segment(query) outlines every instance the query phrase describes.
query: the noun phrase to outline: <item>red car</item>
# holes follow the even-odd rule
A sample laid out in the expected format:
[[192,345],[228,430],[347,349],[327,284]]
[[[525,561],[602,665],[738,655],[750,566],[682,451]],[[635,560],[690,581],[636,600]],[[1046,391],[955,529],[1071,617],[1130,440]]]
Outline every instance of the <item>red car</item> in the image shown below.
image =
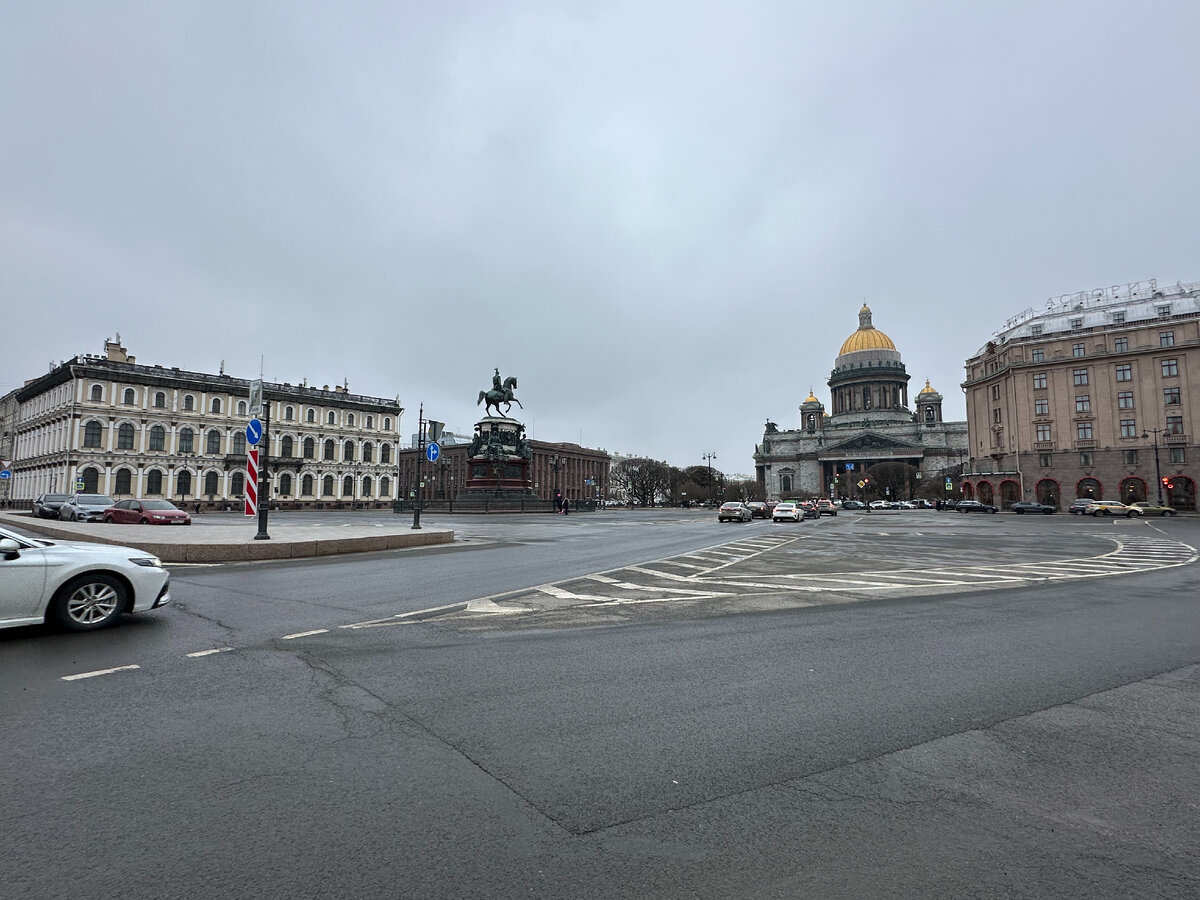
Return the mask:
[[191,525],[191,517],[187,512],[179,509],[167,500],[139,500],[131,499],[120,501],[104,511],[103,518],[104,523],[134,524]]

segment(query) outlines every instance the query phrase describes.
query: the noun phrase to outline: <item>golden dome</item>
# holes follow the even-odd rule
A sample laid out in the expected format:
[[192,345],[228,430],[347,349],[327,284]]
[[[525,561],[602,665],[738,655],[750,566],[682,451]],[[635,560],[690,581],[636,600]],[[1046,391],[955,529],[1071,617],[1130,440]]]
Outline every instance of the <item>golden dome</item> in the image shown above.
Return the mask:
[[932,388],[928,378],[926,381],[925,387],[919,392],[918,396],[926,394],[934,394],[938,392]]
[[857,331],[852,334],[844,341],[839,352],[839,356],[851,352],[869,350],[896,350],[894,343],[887,335],[872,326],[872,314],[870,308],[864,303],[859,312],[860,325]]
[[810,389],[810,394],[803,403],[819,403],[820,401],[815,396],[811,388]]

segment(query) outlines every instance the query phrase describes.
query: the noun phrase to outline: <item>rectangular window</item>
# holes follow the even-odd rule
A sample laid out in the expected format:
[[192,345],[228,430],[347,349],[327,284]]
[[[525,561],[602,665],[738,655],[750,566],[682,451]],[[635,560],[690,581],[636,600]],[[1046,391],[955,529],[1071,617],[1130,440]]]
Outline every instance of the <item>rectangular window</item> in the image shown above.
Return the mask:
[[1123,464],[1127,466],[1137,466],[1137,459],[1138,451],[1135,449],[1122,450]]
[[1168,317],[1171,313],[1171,307],[1169,303],[1155,306],[1158,317]]
[[1132,391],[1120,391],[1117,395],[1119,409],[1130,409],[1134,408],[1134,396]]
[[1125,364],[1116,366],[1116,381],[1121,382],[1127,382],[1132,380],[1132,368],[1130,364]]
[[1036,325],[1031,326],[1031,336],[1039,336],[1043,334],[1043,326],[1039,324],[1034,324]]
[[1039,456],[1039,465],[1045,468],[1049,468],[1053,466],[1053,454],[1049,453],[1041,453]]
[[1161,361],[1162,377],[1173,377],[1178,376],[1178,364],[1177,359],[1165,359]]
[[1073,373],[1074,385],[1086,385],[1089,383],[1088,374],[1088,369],[1084,368],[1082,369],[1074,369]]
[[1174,346],[1174,335],[1173,331],[1160,332],[1159,339],[1160,337],[1160,347],[1169,347]]
[[1093,455],[1091,451],[1081,451],[1079,455],[1079,463],[1082,468],[1089,469],[1093,466]]
[[1118,311],[1112,313],[1112,322],[1115,324],[1123,324],[1126,319],[1126,311]]
[[996,424],[1002,424],[1002,410],[999,408],[994,408],[993,411],[993,422]]
[[1070,319],[1070,328],[1073,330],[1079,330],[1083,328],[1083,323],[1084,321],[1082,317],[1079,317]]
[[1031,359],[1035,362],[1040,362],[1044,361],[1044,351],[1042,348],[1032,349]]
[[992,400],[1000,400],[1000,385],[993,385],[991,388],[991,394]]
[[1123,438],[1134,438],[1138,436],[1136,425],[1136,420],[1132,419],[1122,419],[1120,422],[1120,436]]
[[1114,351],[1121,352],[1128,351],[1128,337],[1119,337],[1114,339]]
[[1049,408],[1048,399],[1044,398],[1039,398],[1034,400],[1034,407],[1035,415],[1043,416],[1049,415]]
[[1082,343],[1075,343],[1072,347],[1072,355],[1076,358],[1083,357],[1085,354],[1085,345]]
[[1092,422],[1080,422],[1076,424],[1077,430],[1077,440],[1089,440],[1093,439],[1093,426]]
[[1040,424],[1036,426],[1036,440],[1040,442],[1047,442],[1051,440],[1051,426],[1044,424]]
[[1047,389],[1047,376],[1043,373],[1033,375],[1033,389]]
[[1079,395],[1075,397],[1075,412],[1089,412],[1091,408],[1090,405],[1090,395]]
[[1183,434],[1183,416],[1167,416],[1165,433],[1170,434]]
[[1180,465],[1185,464],[1185,448],[1181,447],[1169,447],[1170,454],[1169,461],[1173,464]]
[[1180,387],[1169,387],[1163,389],[1164,405],[1168,406],[1173,405],[1179,405],[1181,401]]

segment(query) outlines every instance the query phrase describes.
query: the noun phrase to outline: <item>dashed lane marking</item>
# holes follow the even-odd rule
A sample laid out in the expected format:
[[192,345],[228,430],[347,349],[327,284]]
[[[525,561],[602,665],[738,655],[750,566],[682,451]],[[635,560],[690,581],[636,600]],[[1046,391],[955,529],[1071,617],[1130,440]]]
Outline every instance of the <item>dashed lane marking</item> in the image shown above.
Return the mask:
[[199,658],[221,653],[231,651],[235,648],[229,647],[220,647],[186,654],[186,658]]
[[291,640],[326,633],[330,630],[328,629],[317,629],[313,630],[282,636],[281,640]]
[[123,671],[136,670],[141,668],[137,665],[127,665],[103,670],[99,670],[60,677],[65,681],[74,681],[107,675]]

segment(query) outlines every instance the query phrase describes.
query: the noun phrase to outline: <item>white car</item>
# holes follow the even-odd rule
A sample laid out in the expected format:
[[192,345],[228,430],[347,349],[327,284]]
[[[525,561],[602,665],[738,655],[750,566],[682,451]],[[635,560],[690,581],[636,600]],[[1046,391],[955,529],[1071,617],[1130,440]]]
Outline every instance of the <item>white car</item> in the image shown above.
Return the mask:
[[53,622],[71,631],[93,630],[114,623],[122,612],[139,612],[160,607],[170,602],[169,575],[158,558],[134,548],[92,543],[54,541],[30,538],[0,527],[0,628],[14,627]]
[[890,509],[890,502],[885,500],[874,500],[869,503],[869,508],[873,510],[886,509]]
[[779,502],[775,507],[772,513],[773,522],[786,521],[800,522],[803,517],[803,512],[797,504],[792,502]]

